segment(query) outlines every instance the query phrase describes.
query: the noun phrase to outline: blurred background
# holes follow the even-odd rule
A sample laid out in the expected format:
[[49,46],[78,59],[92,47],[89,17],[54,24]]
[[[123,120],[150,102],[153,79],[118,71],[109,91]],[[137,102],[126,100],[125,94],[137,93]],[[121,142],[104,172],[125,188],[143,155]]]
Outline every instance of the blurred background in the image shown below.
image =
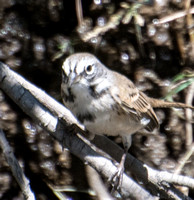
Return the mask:
[[[77,52],[89,52],[95,54],[106,66],[123,74],[132,80],[140,90],[152,97],[189,103],[193,103],[194,79],[194,41],[193,24],[194,0],[160,0],[140,1],[97,0],[73,0],[69,1],[63,0],[0,0],[0,60],[8,65],[14,70],[61,102],[60,92],[61,76],[61,67],[64,60],[68,55]],[[31,188],[35,192],[37,199],[43,200],[50,199],[61,199],[55,194],[56,189],[62,191],[65,199],[98,199],[91,190],[88,172],[85,168],[85,164],[75,157],[67,150],[62,151],[62,147],[27,116],[0,89],[0,126],[5,132],[9,142],[26,175],[30,180]],[[130,153],[143,162],[154,168],[173,172],[177,170],[182,174],[194,177],[194,165],[192,153],[193,135],[193,126],[185,122],[192,119],[192,114],[185,113],[181,110],[158,109],[156,112],[162,126],[152,134],[146,135],[141,133],[133,135],[133,142]],[[0,149],[0,199],[11,200],[18,200],[23,199],[21,191],[11,173],[5,158]],[[180,168],[180,161],[184,159],[189,151],[191,155],[184,166]],[[116,143],[121,144],[120,138],[112,138]],[[194,198],[194,191],[188,191],[190,196]]]

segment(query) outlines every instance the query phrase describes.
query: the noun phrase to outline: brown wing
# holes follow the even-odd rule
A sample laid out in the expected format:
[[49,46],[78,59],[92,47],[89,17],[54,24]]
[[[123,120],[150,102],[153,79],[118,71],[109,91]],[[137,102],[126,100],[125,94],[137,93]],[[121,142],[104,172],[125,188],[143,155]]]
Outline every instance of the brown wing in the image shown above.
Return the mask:
[[138,90],[132,82],[124,76],[121,75],[115,72],[115,76],[118,76],[117,80],[119,80],[119,83],[115,83],[119,86],[118,94],[113,97],[117,102],[120,106],[121,109],[126,113],[131,114],[129,115],[135,118],[135,119],[140,120],[144,118],[150,120],[150,121],[146,126],[145,128],[150,131],[157,127],[158,129],[159,125],[158,120],[156,116],[154,111],[151,106],[146,95]]

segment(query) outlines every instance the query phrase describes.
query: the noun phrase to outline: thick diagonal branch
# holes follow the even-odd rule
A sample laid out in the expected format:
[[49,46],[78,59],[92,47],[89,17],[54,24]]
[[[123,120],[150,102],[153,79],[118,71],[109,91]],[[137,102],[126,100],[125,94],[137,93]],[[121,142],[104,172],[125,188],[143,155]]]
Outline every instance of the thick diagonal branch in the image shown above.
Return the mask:
[[[0,62],[0,88],[3,90],[35,121],[39,123],[42,127],[53,135],[58,141],[62,143],[75,155],[86,162],[94,168],[107,179],[115,174],[117,168],[113,165],[112,161],[98,154],[88,145],[76,135],[76,131],[84,131],[82,125],[78,123],[70,111],[50,97],[46,93],[39,89],[11,70],[7,66]],[[158,171],[154,170],[149,170],[148,166],[143,166],[143,164],[130,155],[127,156],[126,168],[137,175],[139,180],[143,182],[145,186],[152,187],[152,190],[156,195],[159,191],[162,196],[169,199],[189,199],[170,185],[166,191],[165,187],[159,184],[157,178],[154,179],[151,172],[154,171],[154,175],[157,175]],[[152,195],[126,175],[123,175],[123,183],[120,191],[123,197],[123,198],[130,197],[134,199],[154,199]],[[97,137],[94,142],[98,143],[98,147],[106,152],[111,154],[111,156],[116,157],[122,153],[122,150],[117,145],[112,143],[111,141],[104,137]],[[186,177],[182,177],[190,181],[188,186],[194,188],[194,180]],[[75,126],[74,132],[75,134],[69,134],[72,130],[72,126]],[[99,138],[103,138],[103,142],[99,143],[97,142]],[[109,152],[109,150],[114,146],[114,151]],[[182,184],[180,182],[176,184]]]

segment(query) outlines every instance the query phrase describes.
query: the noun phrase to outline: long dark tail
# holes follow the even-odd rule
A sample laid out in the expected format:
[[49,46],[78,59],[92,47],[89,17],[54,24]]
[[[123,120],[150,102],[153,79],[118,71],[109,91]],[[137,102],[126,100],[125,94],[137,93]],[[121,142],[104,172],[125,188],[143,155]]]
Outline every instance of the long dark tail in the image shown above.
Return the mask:
[[176,102],[170,102],[162,100],[155,99],[153,98],[149,98],[149,101],[152,107],[155,108],[172,108],[170,107],[179,108],[187,108],[194,109],[194,108],[193,106],[182,103]]

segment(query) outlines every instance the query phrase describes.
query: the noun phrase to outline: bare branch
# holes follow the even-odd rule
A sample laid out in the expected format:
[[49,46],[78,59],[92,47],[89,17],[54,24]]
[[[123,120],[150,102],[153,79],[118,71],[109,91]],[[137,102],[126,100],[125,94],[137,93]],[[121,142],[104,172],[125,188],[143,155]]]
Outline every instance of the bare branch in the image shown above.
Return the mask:
[[[152,192],[155,194],[160,191],[161,195],[162,196],[166,199],[179,199],[179,198],[175,197],[176,195],[171,196],[171,191],[176,191],[175,194],[180,192],[175,189],[175,188],[171,186],[171,184],[180,185],[188,187],[192,189],[194,188],[194,179],[184,176],[162,171],[155,170],[148,166],[143,164],[132,156],[133,155],[127,154],[125,165],[125,169],[130,172],[134,174],[139,181],[140,181],[149,188],[151,187],[152,188]],[[96,136],[94,142],[95,146],[99,147],[102,150],[100,151],[104,151],[108,154],[113,157],[118,161],[119,161],[123,153],[123,149],[117,146],[114,142],[110,141],[107,137],[101,136]],[[162,187],[163,183],[168,183],[170,184],[168,188]],[[180,199],[190,199],[191,198],[181,196],[183,194],[180,194],[180,198]],[[107,145],[108,143],[108,147],[107,149]]]
[[78,22],[78,26],[82,26],[81,25],[83,22],[83,15],[82,4],[81,0],[75,0],[76,9],[76,13]]
[[81,35],[80,35],[82,39],[84,42],[88,41],[93,38],[98,36],[107,32],[108,30],[113,29],[117,26],[119,25],[120,21],[120,20],[123,16],[125,14],[125,10],[124,9],[120,9],[116,14],[112,15],[106,25],[102,26],[103,27],[98,26],[94,27],[94,29],[88,32]]
[[109,193],[106,186],[103,182],[101,178],[97,172],[92,167],[88,166],[86,166],[87,176],[89,184],[93,189],[97,195],[98,199],[101,200],[105,200],[103,199],[109,200],[113,200],[113,198]]
[[[186,120],[187,120],[186,123],[185,127],[186,129],[186,145],[188,149],[192,144],[193,138],[193,133],[192,124],[188,122],[192,121],[192,110],[188,109],[187,108],[185,112]],[[186,96],[186,102],[188,105],[192,105],[192,103],[194,95],[194,81],[189,88]]]
[[[83,132],[83,126],[79,124],[70,111],[54,100],[32,84],[28,82],[19,75],[14,72],[1,62],[0,64],[0,88],[4,90],[22,109],[45,129],[49,132],[61,143],[66,147],[75,155],[91,166],[103,176],[107,179],[115,174],[117,169],[113,162],[95,151],[80,138],[75,134],[70,134],[71,132],[76,133],[79,131]],[[166,188],[162,182],[171,181],[165,176],[160,176],[160,173],[165,173],[150,168],[144,165],[129,154],[128,153],[125,168],[135,175],[143,184],[146,188],[152,188],[152,192],[156,195],[160,194],[163,198],[170,199],[190,199],[170,185]],[[123,182],[120,191],[119,191],[123,198],[142,199],[155,199],[152,195],[125,174],[123,175]],[[117,160],[120,160],[123,150],[107,138],[98,136],[94,141],[95,145],[108,154]],[[174,178],[172,183],[184,185],[194,189],[194,180],[190,178],[165,172],[169,176]],[[62,120],[58,119],[59,115]],[[76,128],[72,130],[72,126]],[[157,177],[161,177],[158,181]]]
[[[169,22],[185,16],[187,15],[187,11],[184,10],[185,11],[174,12],[176,13],[171,14],[160,19],[158,21],[156,24],[159,25],[159,24],[168,23]],[[192,7],[188,12],[191,14],[193,14],[194,12],[194,7]]]
[[[50,110],[40,103],[35,97],[36,95],[38,96],[41,90],[39,89],[35,96],[35,86],[27,81],[19,75],[11,70],[9,67],[0,62],[0,88],[4,90],[23,110],[25,112],[35,121],[38,123],[61,143],[66,147],[75,155],[81,159],[86,162],[94,168],[107,179],[115,174],[118,168],[109,160],[96,153],[93,149],[87,145],[79,138],[74,134],[70,134],[72,131],[72,125],[76,124],[76,128],[79,129],[79,125],[73,115],[67,109],[63,108],[64,114],[63,118],[67,117],[67,121],[58,120],[57,117],[51,114]],[[134,199],[153,199],[152,195],[148,192],[126,175],[123,175],[123,186],[125,186],[121,188],[121,193],[123,198],[130,197]],[[54,103],[52,98],[46,95],[43,91],[42,95],[43,99],[42,101],[46,99],[48,105],[54,104],[57,114],[62,105],[57,102]],[[31,88],[33,92],[30,94]]]
[[29,181],[24,174],[16,158],[15,157],[11,148],[9,145],[9,144],[5,137],[4,133],[0,128],[0,145],[3,151],[5,157],[9,165],[14,176],[22,191],[25,200],[35,200],[35,197],[33,193],[30,188]]

